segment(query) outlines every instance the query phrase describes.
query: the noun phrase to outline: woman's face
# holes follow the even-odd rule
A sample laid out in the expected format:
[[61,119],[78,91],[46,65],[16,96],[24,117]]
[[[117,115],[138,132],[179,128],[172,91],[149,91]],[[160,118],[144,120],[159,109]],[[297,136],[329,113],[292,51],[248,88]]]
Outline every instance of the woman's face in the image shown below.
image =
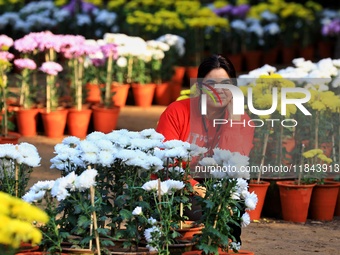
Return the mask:
[[[230,90],[221,88],[215,88],[215,84],[230,84],[232,83],[230,78],[227,72],[222,68],[217,68],[212,70],[207,74],[203,80],[203,92],[201,93],[207,94],[207,106],[209,107],[220,108],[226,107],[232,98],[232,94],[231,94]],[[212,87],[216,90],[214,91],[213,91],[208,87]]]

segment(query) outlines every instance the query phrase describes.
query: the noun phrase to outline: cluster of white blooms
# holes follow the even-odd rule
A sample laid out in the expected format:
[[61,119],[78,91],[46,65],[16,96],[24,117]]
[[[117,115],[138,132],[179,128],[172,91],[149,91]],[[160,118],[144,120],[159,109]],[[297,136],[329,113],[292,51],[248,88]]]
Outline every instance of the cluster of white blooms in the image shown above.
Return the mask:
[[116,164],[123,168],[125,166],[133,166],[142,169],[152,170],[156,172],[164,168],[168,158],[188,160],[193,156],[199,155],[207,150],[201,148],[192,146],[188,143],[177,140],[163,142],[164,136],[153,129],[148,129],[138,132],[123,129],[119,130],[115,130],[107,134],[95,131],[91,133],[83,140],[73,136],[67,137],[59,144],[55,145],[55,152],[56,156],[51,159],[51,168],[55,168],[67,172],[75,171],[77,169],[85,169],[89,166],[95,166],[112,167]]
[[36,167],[40,166],[41,159],[38,152],[36,147],[34,145],[24,142],[17,145],[11,144],[0,144],[0,179],[2,179],[5,173],[9,176],[14,177],[15,164],[24,165],[31,167]]
[[51,192],[51,196],[57,198],[58,201],[61,201],[65,199],[70,195],[70,191],[77,191],[82,192],[88,189],[92,186],[95,186],[96,182],[97,170],[93,169],[88,169],[78,176],[73,172],[72,172],[65,176],[61,177],[54,181],[40,181],[33,185],[27,193],[22,198],[27,202],[32,203],[40,201],[43,199],[47,191]]
[[232,198],[235,200],[243,200],[245,205],[245,208],[246,212],[242,215],[242,219],[241,223],[242,227],[244,227],[250,224],[250,217],[248,212],[247,211],[255,209],[258,201],[258,197],[257,196],[253,191],[251,194],[248,190],[248,183],[245,179],[239,178],[238,177],[237,182],[235,187],[236,188],[232,189],[231,199]]
[[171,34],[165,34],[156,39],[156,41],[162,42],[165,43],[171,47],[172,45],[176,50],[177,54],[181,57],[185,54],[185,40],[184,38],[177,35]]
[[157,191],[157,195],[161,194],[160,195],[162,196],[167,194],[171,195],[175,191],[183,189],[185,186],[184,182],[182,181],[172,180],[168,180],[160,182],[157,180],[151,180],[142,185],[142,189],[146,190],[147,191]]
[[291,80],[307,88],[314,88],[320,91],[327,91],[331,87],[336,88],[340,86],[340,59],[332,59],[330,58],[322,59],[315,63],[309,60],[305,60],[304,58],[297,58],[292,60],[293,66],[289,66],[283,69],[277,70],[277,68],[266,64],[266,65],[251,71],[247,74],[240,75],[238,78],[238,84],[241,86],[247,85],[252,83],[255,84],[257,79],[262,75],[267,75],[274,72],[280,74],[283,78]]
[[249,163],[249,157],[243,155],[238,152],[232,152],[223,149],[215,148],[213,151],[213,157],[206,157],[199,161],[200,166],[205,166],[212,167],[214,171],[210,171],[211,175],[216,178],[240,178],[249,179],[250,177],[249,169],[246,167]]

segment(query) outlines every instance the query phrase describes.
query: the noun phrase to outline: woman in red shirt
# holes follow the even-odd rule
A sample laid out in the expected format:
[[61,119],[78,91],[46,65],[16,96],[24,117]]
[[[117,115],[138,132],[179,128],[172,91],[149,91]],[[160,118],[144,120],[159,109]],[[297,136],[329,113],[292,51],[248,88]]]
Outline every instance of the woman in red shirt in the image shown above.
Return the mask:
[[[240,153],[244,155],[248,156],[253,146],[254,127],[250,126],[251,120],[247,114],[241,115],[233,115],[233,98],[231,93],[228,89],[222,88],[214,88],[215,84],[233,84],[237,87],[236,73],[233,65],[230,60],[218,55],[212,55],[204,60],[199,67],[196,83],[198,87],[198,95],[190,98],[174,102],[169,105],[161,115],[156,129],[159,133],[163,134],[166,140],[171,140],[175,139],[189,142],[208,149],[206,156],[211,156],[213,148],[218,148]],[[193,179],[190,182],[195,192],[200,196],[204,196],[204,192],[197,181]],[[240,241],[241,229],[237,226],[232,226],[235,238]],[[206,103],[202,102],[203,94],[206,94]],[[197,162],[191,162],[191,166],[197,164]],[[216,124],[217,118],[219,123],[227,123],[225,124]]]

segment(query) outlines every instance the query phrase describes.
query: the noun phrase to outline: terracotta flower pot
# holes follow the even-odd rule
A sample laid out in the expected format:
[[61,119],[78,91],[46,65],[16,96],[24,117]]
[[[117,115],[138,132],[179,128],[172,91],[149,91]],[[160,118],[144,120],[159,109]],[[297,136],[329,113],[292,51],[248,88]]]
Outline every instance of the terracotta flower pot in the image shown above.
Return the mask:
[[198,71],[198,66],[189,66],[187,67],[186,68],[186,73],[189,79],[197,79]]
[[195,234],[199,234],[202,232],[203,226],[196,226],[194,223],[194,221],[185,221],[182,229],[176,229],[176,232],[180,233],[182,235],[177,239],[184,240],[192,240]]
[[334,215],[340,183],[328,181],[323,184],[318,184],[314,187],[311,199],[309,211],[309,216],[311,219],[323,221],[328,221],[332,220]]
[[183,66],[174,66],[173,68],[174,72],[172,77],[171,80],[179,83],[182,85],[182,83],[185,73],[185,69],[187,69]]
[[157,84],[155,90],[155,95],[154,93],[156,104],[161,105],[167,106],[168,105],[171,103],[171,87],[171,82],[164,82],[160,84]]
[[155,91],[156,85],[156,84],[151,83],[149,84],[132,84],[132,86],[133,96],[135,101],[135,105],[138,106],[146,108],[151,106],[152,104],[153,99]]
[[63,137],[67,119],[68,110],[66,109],[61,109],[63,110],[58,110],[47,113],[48,112],[43,112],[41,113],[42,117],[45,135],[50,138],[59,138]]
[[244,54],[245,63],[246,67],[246,70],[250,71],[258,68],[261,66],[262,56],[262,51],[258,50],[254,50],[250,51],[246,51]]
[[98,85],[99,84],[92,84],[88,83],[87,85],[86,83],[86,102],[89,103],[94,103],[92,104],[100,103],[101,99],[101,88],[102,88],[106,85],[102,84]]
[[[231,251],[227,252],[219,251],[218,254],[221,255],[233,254],[254,255],[254,253],[250,251],[244,250],[239,250],[238,253],[235,253]],[[203,251],[197,250],[192,250],[194,251],[188,251],[181,254],[183,255],[200,255],[204,252]]]
[[282,215],[284,220],[289,221],[300,223],[306,222],[312,193],[315,184],[299,185],[295,184],[295,181],[278,181],[277,184],[279,186],[280,196],[281,201]]
[[37,120],[38,114],[40,110],[35,108],[36,109],[20,109],[14,113],[16,113],[16,120],[19,133],[23,136],[32,137],[37,135]]
[[18,133],[14,132],[8,132],[7,136],[4,136],[0,135],[0,144],[8,144],[6,143],[13,144],[18,144],[19,138],[22,136]]
[[261,216],[261,214],[265,199],[268,188],[271,182],[261,181],[258,183],[254,180],[252,180],[249,184],[249,192],[253,192],[257,195],[258,199],[258,202],[256,207],[254,210],[248,211],[251,220],[259,220]]
[[74,136],[81,138],[85,138],[87,134],[88,128],[90,121],[92,110],[90,109],[85,109],[79,110],[73,109],[69,109],[67,117],[67,123],[68,131],[69,135]]
[[93,113],[93,121],[94,129],[95,131],[99,131],[104,133],[108,133],[116,129],[118,119],[120,111],[120,107],[116,106],[115,106],[111,108],[105,108],[97,106],[92,107]]
[[112,97],[112,101],[114,105],[121,107],[121,108],[125,106],[126,104],[127,99],[130,87],[130,84],[124,84],[120,85],[116,84],[113,84],[111,90],[111,91],[115,93]]

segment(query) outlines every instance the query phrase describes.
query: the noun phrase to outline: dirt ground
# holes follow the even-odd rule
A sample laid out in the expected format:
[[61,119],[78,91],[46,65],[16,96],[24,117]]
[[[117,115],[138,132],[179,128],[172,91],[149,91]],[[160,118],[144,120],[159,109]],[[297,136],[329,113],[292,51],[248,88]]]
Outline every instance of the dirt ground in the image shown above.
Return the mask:
[[[270,218],[263,218],[258,222],[253,222],[248,226],[242,230],[242,240],[243,242],[242,249],[253,251],[257,255],[294,255],[292,254],[305,255],[315,254],[324,255],[340,255],[340,217],[336,217],[333,221],[327,222],[320,222],[308,220],[306,224],[298,224],[286,222],[280,219]],[[26,137],[21,137],[19,142],[28,142],[36,146],[42,159],[41,166],[35,169],[31,175],[30,186],[39,180],[47,180],[59,178],[60,174],[58,170],[50,169],[50,160],[54,155],[53,153],[55,144],[59,143],[63,139],[50,139],[42,135],[30,138]],[[160,113],[164,110],[164,106],[156,106],[146,109],[130,106],[126,106],[121,112],[118,122],[117,130],[123,128],[136,131],[148,128],[153,128],[156,126]]]

